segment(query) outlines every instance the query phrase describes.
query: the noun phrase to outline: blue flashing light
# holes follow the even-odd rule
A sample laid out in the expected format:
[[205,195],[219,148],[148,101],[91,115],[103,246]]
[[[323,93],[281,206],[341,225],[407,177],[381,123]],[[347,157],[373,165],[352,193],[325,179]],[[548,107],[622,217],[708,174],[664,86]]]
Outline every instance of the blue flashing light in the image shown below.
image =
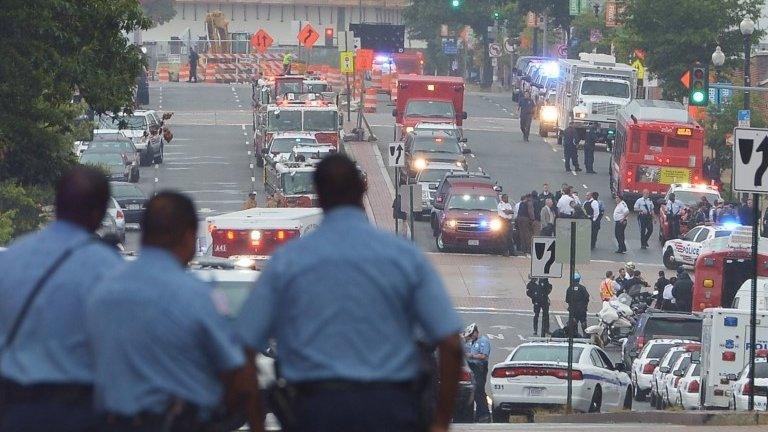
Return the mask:
[[733,349],[735,345],[734,341],[731,339],[727,339],[725,342],[725,348],[728,349]]
[[736,327],[738,324],[738,318],[736,317],[725,317],[724,320],[724,326],[729,327]]
[[479,224],[481,228],[487,228],[488,224],[488,221],[486,220],[481,220]]
[[722,224],[722,225],[725,229],[730,230],[734,230],[740,226],[740,224],[735,222],[730,221],[728,222]]
[[559,77],[560,73],[559,67],[558,63],[554,62],[546,62],[541,66],[543,75],[550,78],[555,78]]

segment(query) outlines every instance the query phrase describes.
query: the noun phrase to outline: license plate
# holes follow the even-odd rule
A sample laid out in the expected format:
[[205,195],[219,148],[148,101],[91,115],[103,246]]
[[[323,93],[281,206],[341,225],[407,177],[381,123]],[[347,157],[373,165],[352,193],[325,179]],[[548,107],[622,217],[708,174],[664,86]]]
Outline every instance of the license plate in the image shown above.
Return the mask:
[[129,204],[128,207],[129,210],[139,210],[141,209],[141,205],[137,204]]
[[527,389],[528,391],[528,396],[539,396],[543,394],[544,388],[540,387],[531,387]]
[[468,245],[471,246],[479,246],[479,240],[468,240]]

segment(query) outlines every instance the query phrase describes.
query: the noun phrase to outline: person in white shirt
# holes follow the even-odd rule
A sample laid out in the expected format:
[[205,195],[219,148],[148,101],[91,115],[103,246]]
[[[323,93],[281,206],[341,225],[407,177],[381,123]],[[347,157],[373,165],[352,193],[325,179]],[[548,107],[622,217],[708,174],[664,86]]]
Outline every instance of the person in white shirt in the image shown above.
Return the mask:
[[680,201],[676,200],[675,194],[671,193],[666,203],[666,210],[668,217],[670,229],[670,238],[674,239],[679,237],[680,231],[680,218],[684,205]]
[[572,191],[570,187],[567,187],[564,191],[563,195],[560,198],[557,203],[558,216],[569,217],[573,215],[573,209],[570,204],[575,200],[572,196]]
[[650,198],[648,189],[643,189],[643,195],[634,203],[634,209],[638,214],[638,218],[640,230],[641,249],[648,249],[648,242],[653,232],[653,226],[654,204]]
[[513,227],[512,222],[515,214],[511,202],[510,204],[508,194],[503,194],[497,208],[498,215],[504,223],[504,228],[506,231],[507,244],[503,251],[504,256],[509,256],[510,254],[514,254],[515,247],[513,237]]
[[613,217],[615,224],[615,236],[618,246],[616,253],[625,254],[627,250],[625,240],[625,231],[627,224],[627,219],[630,213],[627,205],[618,194],[615,199],[616,203],[616,206],[614,210]]
[[598,192],[592,192],[587,195],[588,199],[585,204],[585,211],[588,204],[590,211],[586,211],[592,222],[591,229],[591,249],[595,250],[598,235],[601,225],[601,221],[600,204],[598,199],[599,195]]
[[677,277],[671,277],[668,284],[664,288],[662,296],[663,300],[662,306],[662,310],[668,311],[672,311],[676,310],[675,300],[673,294],[672,294],[675,282],[677,281]]

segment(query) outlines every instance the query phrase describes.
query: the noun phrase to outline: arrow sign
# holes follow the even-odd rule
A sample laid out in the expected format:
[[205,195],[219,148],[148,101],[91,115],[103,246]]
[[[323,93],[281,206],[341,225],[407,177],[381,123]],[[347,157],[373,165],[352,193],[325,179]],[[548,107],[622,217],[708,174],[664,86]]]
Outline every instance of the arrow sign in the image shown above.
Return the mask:
[[252,47],[260,53],[265,53],[270,46],[274,43],[274,39],[265,30],[261,29],[253,35],[250,41]]
[[734,150],[733,165],[733,187],[735,191],[744,192],[767,193],[768,187],[764,179],[768,166],[768,129],[748,128],[736,127],[734,131],[734,145],[738,148]]
[[556,258],[555,237],[534,237],[532,242],[531,265],[531,278],[558,278],[562,277],[562,272],[563,264],[556,262]]
[[389,167],[404,167],[404,150],[402,142],[397,142],[395,143],[389,143]]
[[319,33],[309,24],[308,24],[302,28],[297,35],[297,39],[301,45],[302,45],[306,48],[311,48],[320,37]]

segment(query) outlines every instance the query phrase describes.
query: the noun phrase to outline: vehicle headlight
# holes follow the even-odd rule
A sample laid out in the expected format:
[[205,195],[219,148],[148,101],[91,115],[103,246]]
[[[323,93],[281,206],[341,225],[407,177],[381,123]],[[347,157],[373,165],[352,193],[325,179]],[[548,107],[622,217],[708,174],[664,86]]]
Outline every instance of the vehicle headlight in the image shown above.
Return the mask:
[[446,223],[446,225],[447,227],[452,229],[456,228],[457,224],[457,221],[452,219],[449,219]]
[[542,121],[551,123],[557,121],[558,115],[557,108],[553,106],[547,106],[542,107],[540,115]]
[[426,168],[427,163],[426,159],[421,158],[414,160],[414,161],[413,165],[416,170],[422,170]]
[[414,131],[414,127],[410,126],[409,126],[405,128],[406,133],[410,133]]
[[502,229],[503,225],[500,219],[496,218],[495,218],[490,221],[490,230],[493,231],[498,231]]
[[583,119],[587,118],[588,112],[586,107],[578,106],[577,106],[573,108],[573,113],[575,118],[579,119]]

